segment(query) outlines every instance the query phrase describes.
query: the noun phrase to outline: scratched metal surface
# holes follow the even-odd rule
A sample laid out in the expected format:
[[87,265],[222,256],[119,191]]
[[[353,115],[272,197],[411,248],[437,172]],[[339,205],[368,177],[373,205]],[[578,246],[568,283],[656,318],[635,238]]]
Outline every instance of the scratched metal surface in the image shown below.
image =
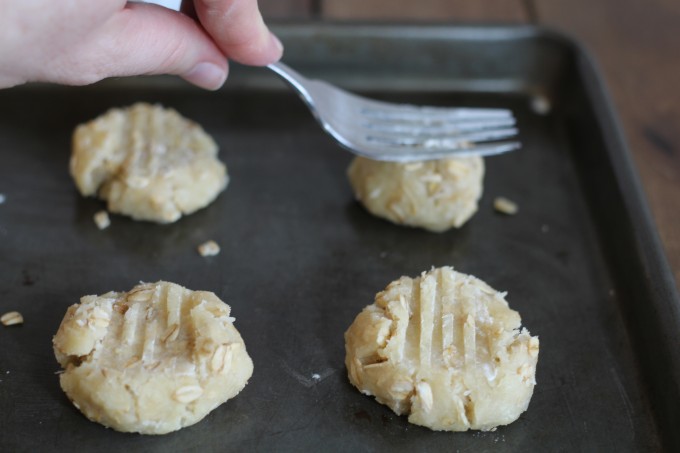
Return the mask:
[[[677,386],[663,395],[658,387],[677,373],[677,356],[663,348],[677,346],[665,323],[636,311],[639,304],[675,323],[677,296],[668,286],[667,270],[626,161],[605,129],[612,127],[608,109],[591,104],[593,85],[587,85],[580,52],[564,41],[529,28],[350,27],[344,26],[284,26],[278,30],[288,45],[288,61],[302,69],[386,99],[438,104],[499,105],[516,110],[525,147],[519,152],[487,160],[486,186],[479,213],[462,229],[441,234],[401,228],[370,216],[353,199],[344,174],[350,157],[321,132],[297,97],[266,71],[235,68],[228,88],[209,94],[165,78],[116,81],[87,88],[27,87],[0,92],[0,191],[7,199],[0,207],[0,311],[19,309],[27,319],[24,326],[0,329],[0,443],[4,451],[125,450],[150,451],[652,451],[676,440],[654,416],[654,410],[676,424]],[[452,265],[509,293],[508,302],[522,314],[524,325],[542,338],[536,390],[528,411],[517,422],[490,433],[437,433],[413,425],[349,386],[344,365],[343,332],[376,292],[401,275],[415,275],[431,266]],[[66,308],[85,294],[128,289],[139,281],[171,280],[193,289],[212,290],[229,303],[256,367],[246,390],[194,426],[160,437],[115,433],[85,419],[68,401],[60,390],[50,341]],[[67,173],[71,128],[109,108],[142,100],[165,103],[202,124],[216,139],[233,178],[228,189],[211,206],[170,226],[158,226],[114,216],[109,230],[97,231],[91,217],[103,204],[78,196]],[[520,213],[512,218],[493,213],[492,199],[501,194],[519,203]],[[223,253],[207,260],[198,256],[194,247],[209,238],[221,243]],[[531,96],[537,92],[550,97],[553,111],[543,116],[531,110]],[[648,374],[644,357],[653,343],[657,361]]]

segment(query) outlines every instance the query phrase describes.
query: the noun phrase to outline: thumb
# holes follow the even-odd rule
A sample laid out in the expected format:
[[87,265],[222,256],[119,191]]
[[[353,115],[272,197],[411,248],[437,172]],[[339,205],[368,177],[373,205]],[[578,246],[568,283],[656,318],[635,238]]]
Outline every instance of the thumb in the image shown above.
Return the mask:
[[128,3],[126,7],[113,15],[97,32],[99,37],[96,51],[101,55],[106,55],[108,62],[100,62],[105,72],[101,77],[147,74],[175,74],[200,87],[213,90],[219,88],[226,79],[228,70],[226,58],[210,38],[193,20],[175,11],[149,4]]

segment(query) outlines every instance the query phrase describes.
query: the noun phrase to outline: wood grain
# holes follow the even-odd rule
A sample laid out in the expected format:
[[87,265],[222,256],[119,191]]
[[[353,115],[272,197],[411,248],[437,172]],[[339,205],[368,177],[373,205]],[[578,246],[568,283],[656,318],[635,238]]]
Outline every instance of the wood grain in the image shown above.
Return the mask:
[[313,8],[313,0],[258,0],[259,7],[265,19],[296,19],[309,18],[312,16]]
[[528,19],[521,0],[430,0],[408,1],[382,0],[321,0],[321,13],[323,18],[342,19],[408,20],[447,21],[484,21],[491,22],[495,21],[524,22]]
[[594,2],[553,0],[534,0],[535,12],[540,23],[564,30],[582,41],[597,57],[620,117],[670,263],[676,278],[676,282],[680,283],[680,88],[680,0],[611,0]]

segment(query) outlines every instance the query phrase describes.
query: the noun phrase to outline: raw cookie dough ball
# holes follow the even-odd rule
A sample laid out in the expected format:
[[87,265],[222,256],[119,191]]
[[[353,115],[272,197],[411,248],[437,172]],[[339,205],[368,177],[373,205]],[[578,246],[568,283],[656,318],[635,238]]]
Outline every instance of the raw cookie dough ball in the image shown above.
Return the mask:
[[484,163],[481,157],[452,158],[430,161],[407,163],[383,162],[357,157],[352,162],[348,171],[349,180],[357,199],[374,215],[398,224],[419,227],[436,232],[442,232],[452,227],[460,227],[476,212],[483,188]]
[[520,330],[521,319],[518,313],[509,308],[503,293],[499,293],[477,278],[456,272],[450,266],[429,271],[414,279],[403,277],[389,284],[386,289],[376,295],[375,303],[366,307],[357,317],[345,334],[347,367],[351,383],[363,393],[375,396],[378,401],[389,406],[398,414],[408,414],[409,422],[436,430],[463,431],[470,429],[488,430],[513,422],[527,409],[534,387],[539,344],[537,337],[532,337],[526,329]]
[[213,139],[197,124],[180,116],[175,110],[142,103],[124,109],[111,109],[107,113],[88,123],[79,125],[74,132],[70,171],[81,194],[85,196],[97,195],[108,202],[108,209],[112,212],[128,215],[134,219],[166,223],[170,223],[207,205],[226,187],[228,180],[225,165],[217,159],[218,148]]
[[234,326],[229,307],[211,292],[189,290],[175,284],[161,281],[153,284],[140,284],[127,293],[110,292],[101,296],[86,296],[69,308],[53,340],[55,354],[64,371],[60,376],[60,384],[73,404],[90,419],[119,431],[149,434],[164,434],[198,422],[219,405],[238,394],[245,386],[253,371],[253,365],[240,335]]

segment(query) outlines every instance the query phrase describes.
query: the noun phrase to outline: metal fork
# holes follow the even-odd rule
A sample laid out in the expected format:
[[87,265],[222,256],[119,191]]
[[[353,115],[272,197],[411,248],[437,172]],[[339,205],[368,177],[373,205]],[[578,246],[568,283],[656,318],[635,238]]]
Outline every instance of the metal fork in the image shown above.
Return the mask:
[[308,79],[283,63],[279,62],[267,66],[292,86],[303,99],[325,131],[351,152],[375,160],[404,162],[476,155],[488,156],[515,150],[521,146],[518,141],[501,141],[517,135],[516,121],[511,111],[504,109],[472,108],[449,108],[396,104],[369,99],[341,89],[324,81]]

